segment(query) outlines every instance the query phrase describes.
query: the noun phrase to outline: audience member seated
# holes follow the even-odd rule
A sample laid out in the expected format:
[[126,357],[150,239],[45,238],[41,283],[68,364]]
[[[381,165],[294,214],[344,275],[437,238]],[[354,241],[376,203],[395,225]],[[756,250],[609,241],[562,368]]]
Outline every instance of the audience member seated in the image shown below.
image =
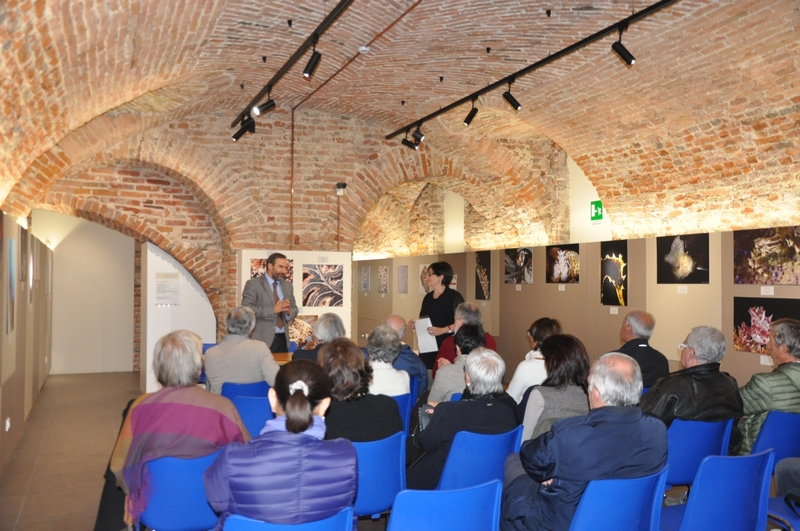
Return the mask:
[[589,361],[585,346],[576,337],[569,335],[552,335],[544,340],[541,345],[541,350],[544,357],[548,376],[540,386],[535,386],[530,394],[523,419],[523,442],[536,437],[549,430],[554,422],[563,418],[586,415],[589,411],[589,405],[586,388],[589,371]]
[[790,494],[800,498],[800,458],[792,457],[779,460],[775,468],[776,493],[778,497],[784,497]]
[[532,324],[527,332],[527,338],[531,349],[526,355],[524,360],[520,362],[508,387],[507,392],[519,405],[525,391],[531,386],[541,384],[547,377],[544,359],[540,351],[540,345],[548,336],[563,333],[560,324],[557,320],[549,318],[542,318],[537,320]]
[[453,363],[442,367],[434,379],[427,401],[434,406],[440,402],[450,400],[453,393],[463,393],[465,389],[465,381],[464,376],[467,357],[473,350],[484,346],[485,337],[480,326],[476,325],[462,325],[455,334],[456,346],[458,354]]
[[780,319],[772,323],[769,337],[768,350],[776,367],[772,372],[755,374],[747,384],[740,389],[743,404],[744,416],[739,425],[742,435],[741,454],[749,454],[760,430],[769,412],[773,410],[800,413],[800,360],[800,321],[793,319]]
[[319,351],[324,344],[346,336],[346,332],[343,321],[337,314],[331,313],[323,313],[312,326],[314,335],[318,342],[314,348],[307,350],[297,349],[292,356],[292,360],[304,359],[317,363]]
[[393,314],[387,317],[382,324],[390,326],[398,335],[401,341],[401,346],[400,353],[392,365],[395,369],[402,370],[408,373],[411,378],[417,377],[419,381],[419,387],[420,392],[426,390],[428,386],[428,373],[424,363],[411,347],[402,341],[406,328],[406,322],[401,316]]
[[211,392],[217,394],[221,393],[222,384],[226,382],[237,383],[252,383],[265,380],[272,387],[279,367],[268,347],[263,341],[253,340],[249,338],[255,328],[256,320],[254,311],[248,307],[236,307],[228,315],[226,321],[228,335],[223,338],[221,343],[209,349],[204,356],[204,361],[207,381]]
[[503,433],[514,429],[518,424],[516,417],[516,408],[498,399],[504,394],[502,381],[505,368],[505,364],[498,354],[491,350],[483,348],[478,348],[466,356],[464,382],[471,392],[469,398],[454,402],[442,402],[434,407],[426,406],[430,419],[424,429],[417,429],[412,437],[407,459],[411,464],[407,472],[407,485],[409,489],[436,489],[448,454],[456,434],[460,431],[467,431],[485,434]]
[[320,350],[320,364],[331,379],[332,389],[332,402],[326,413],[327,434],[326,439],[346,438],[354,442],[366,442],[382,439],[403,430],[403,421],[396,401],[389,396],[368,394],[372,376],[372,369],[358,347],[347,338],[339,338],[324,344]]
[[260,435],[247,444],[234,443],[226,446],[205,474],[206,491],[212,508],[221,514],[216,530],[221,530],[225,519],[232,513],[276,524],[297,524],[324,519],[353,504],[357,487],[356,454],[352,443],[344,439],[324,440],[326,429],[324,415],[330,404],[331,382],[321,367],[307,360],[297,360],[284,365],[278,373],[274,387],[269,390],[269,400],[276,418],[267,422]]
[[589,399],[591,410],[587,416],[567,418],[555,423],[550,431],[535,439],[524,443],[520,454],[513,454],[507,459],[501,521],[501,531],[532,531],[537,530],[567,531],[582,495],[589,481],[597,479],[632,478],[653,474],[661,470],[667,459],[667,444],[666,427],[660,420],[643,414],[637,405],[641,396],[642,382],[639,365],[630,357],[616,352],[601,356],[592,369],[589,378]]
[[226,398],[212,394],[197,385],[202,366],[202,341],[194,332],[180,330],[166,335],[156,343],[153,355],[153,369],[162,389],[156,392],[142,395],[132,405],[125,419],[113,452],[110,466],[127,497],[125,521],[135,527],[153,492],[148,480],[147,462],[163,457],[195,458],[208,455],[231,442],[245,442],[250,438],[232,402]]
[[[464,302],[457,306],[454,317],[453,333],[456,333],[462,325],[476,325],[481,327],[482,332],[485,336],[484,344],[486,348],[493,350],[497,350],[495,339],[487,332],[483,332],[483,325],[480,310],[475,304],[468,302]],[[433,377],[435,378],[440,368],[454,362],[457,355],[455,348],[454,336],[450,336],[444,340],[438,352],[432,372]]]
[[367,349],[370,356],[369,362],[373,369],[372,382],[369,387],[369,394],[381,394],[389,396],[396,396],[410,393],[410,379],[408,373],[394,368],[393,364],[400,352],[400,340],[396,332],[389,326],[381,325],[369,334],[367,342]]
[[640,405],[643,412],[660,417],[668,428],[674,419],[709,421],[718,421],[735,418],[728,451],[732,455],[737,455],[741,444],[741,435],[736,425],[743,414],[743,404],[736,380],[728,374],[720,371],[720,363],[725,354],[727,343],[722,331],[706,326],[693,328],[682,344],[681,359],[682,369],[660,379],[656,383],[642,398]]
[[664,355],[649,345],[649,339],[653,333],[655,325],[655,320],[654,316],[646,312],[638,310],[633,310],[626,315],[623,321],[620,332],[620,341],[624,344],[617,351],[628,355],[635,359],[641,368],[644,388],[653,387],[657,379],[669,374],[669,363]]

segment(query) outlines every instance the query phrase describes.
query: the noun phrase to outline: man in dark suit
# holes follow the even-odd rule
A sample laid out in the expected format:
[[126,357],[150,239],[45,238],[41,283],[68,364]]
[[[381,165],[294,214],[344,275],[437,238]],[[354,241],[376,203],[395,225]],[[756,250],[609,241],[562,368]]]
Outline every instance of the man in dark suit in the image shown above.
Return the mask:
[[288,272],[288,261],[285,255],[278,253],[274,253],[269,256],[264,275],[247,281],[244,288],[242,298],[242,305],[251,308],[256,316],[256,326],[251,338],[262,341],[270,347],[271,352],[288,352],[288,342],[286,333],[292,320],[297,316],[298,312],[293,292],[293,285],[286,280]]
[[624,344],[615,351],[623,353],[635,359],[641,368],[643,383],[644,388],[651,388],[658,379],[670,373],[668,359],[661,353],[649,345],[649,339],[652,335],[655,325],[655,319],[653,315],[640,310],[633,310],[625,316],[620,332],[620,341]]

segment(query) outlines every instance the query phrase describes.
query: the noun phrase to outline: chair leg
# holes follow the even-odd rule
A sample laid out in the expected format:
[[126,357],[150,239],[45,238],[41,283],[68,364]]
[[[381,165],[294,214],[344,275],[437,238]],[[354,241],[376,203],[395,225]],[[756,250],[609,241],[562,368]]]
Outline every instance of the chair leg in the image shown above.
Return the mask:
[[795,528],[791,524],[791,523],[784,519],[779,516],[772,514],[768,514],[768,520],[770,520],[781,526],[785,531],[795,531]]

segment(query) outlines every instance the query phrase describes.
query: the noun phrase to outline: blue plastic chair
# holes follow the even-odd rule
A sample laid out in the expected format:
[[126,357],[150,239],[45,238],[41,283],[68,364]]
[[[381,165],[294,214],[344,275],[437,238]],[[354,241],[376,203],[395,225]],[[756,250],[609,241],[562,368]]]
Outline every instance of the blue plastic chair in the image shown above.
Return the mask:
[[460,401],[463,395],[463,393],[453,393],[450,398],[450,401],[453,402]]
[[767,505],[774,455],[771,450],[748,456],[711,456],[704,459],[699,467],[687,504],[663,508],[660,527],[662,531],[683,531],[713,529],[724,529],[728,531],[759,531],[767,528]]
[[783,497],[773,497],[768,500],[768,518],[770,522],[770,528],[777,524],[781,529],[788,531],[793,531],[800,530],[800,517],[790,508],[786,504]]
[[668,456],[667,463],[670,467],[667,479],[667,488],[676,485],[691,485],[696,475],[701,462],[707,456],[727,455],[729,442],[733,423],[733,419],[715,422],[693,421],[687,421],[675,419],[668,430]]
[[410,393],[412,398],[415,402],[419,397],[419,376],[410,376]]
[[221,395],[232,400],[235,396],[245,396],[266,398],[270,387],[268,383],[264,381],[245,384],[226,382],[222,384]]
[[232,515],[227,518],[223,527],[223,531],[352,531],[353,527],[353,507],[346,507],[334,515],[326,519],[318,521],[299,524],[275,524],[252,519],[239,515]]
[[[771,448],[775,455],[774,464],[787,457],[800,457],[800,414],[780,411],[770,411],[754,443],[751,453],[759,453]],[[770,472],[770,474],[774,473],[774,465]]]
[[354,510],[357,516],[371,515],[373,519],[379,518],[381,513],[391,508],[397,494],[406,487],[405,464],[405,436],[403,432],[399,432],[389,437],[378,441],[353,443],[357,454],[358,474],[358,484]]
[[147,465],[152,476],[151,497],[146,509],[141,515],[141,520],[148,528],[160,531],[198,531],[211,529],[216,525],[218,517],[208,502],[203,480],[204,473],[221,452],[217,451],[207,456],[193,459],[184,459],[172,457],[165,457],[153,460]]
[[244,396],[235,396],[232,401],[252,438],[258,436],[268,420],[275,418],[268,398]]
[[401,395],[391,397],[397,402],[403,423],[404,433],[408,438],[410,422],[413,406],[415,402],[410,393]]
[[660,472],[639,478],[594,480],[589,482],[581,498],[570,527],[570,531],[601,531],[614,530],[637,531],[659,531],[662,500],[667,476],[668,464]]
[[515,452],[519,452],[523,426],[519,426],[509,432],[498,434],[481,434],[464,431],[457,432],[450,449],[436,490],[445,490],[465,488],[470,487],[494,480],[502,480],[504,473],[504,464],[508,455]]
[[501,481],[492,481],[484,484],[464,489],[441,491],[404,490],[397,495],[388,523],[387,531],[440,531],[447,530],[470,531],[491,531],[499,529],[500,513],[500,504],[502,485]]
[[207,350],[217,345],[217,343],[203,343],[202,348],[202,354],[205,354]]

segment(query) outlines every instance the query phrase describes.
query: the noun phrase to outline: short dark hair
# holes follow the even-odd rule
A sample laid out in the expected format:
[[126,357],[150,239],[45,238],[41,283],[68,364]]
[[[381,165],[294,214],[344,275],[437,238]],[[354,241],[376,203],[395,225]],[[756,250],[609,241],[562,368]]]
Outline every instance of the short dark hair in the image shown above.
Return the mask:
[[324,343],[318,352],[318,361],[331,380],[332,389],[330,394],[334,400],[341,401],[355,400],[368,393],[372,377],[372,369],[361,350],[349,338],[337,338],[330,342]]
[[446,262],[443,261],[439,262],[435,262],[429,265],[428,268],[429,272],[437,276],[443,276],[442,285],[446,287],[448,286],[452,280],[454,274],[451,265]]
[[465,324],[460,327],[456,333],[454,340],[462,355],[467,355],[474,350],[485,345],[485,334],[483,328],[478,325],[467,325]]
[[543,386],[560,388],[569,385],[574,385],[587,388],[590,367],[586,348],[579,339],[571,335],[556,334],[548,337],[542,342],[540,349],[545,361],[545,367],[548,376],[542,384]]
[[562,329],[560,323],[556,319],[546,318],[541,318],[533,322],[527,332],[536,342],[537,346],[540,348],[543,341],[549,336],[557,334],[562,334]]
[[[331,381],[322,367],[308,360],[294,360],[281,367],[276,376],[274,389],[278,399],[286,414],[286,429],[293,433],[300,433],[306,430],[313,422],[313,411],[323,399],[331,396]],[[304,382],[306,390],[301,386],[293,385],[297,382]]]
[[285,255],[281,253],[275,252],[270,255],[267,259],[266,263],[274,266],[275,263],[277,259],[288,259]]

